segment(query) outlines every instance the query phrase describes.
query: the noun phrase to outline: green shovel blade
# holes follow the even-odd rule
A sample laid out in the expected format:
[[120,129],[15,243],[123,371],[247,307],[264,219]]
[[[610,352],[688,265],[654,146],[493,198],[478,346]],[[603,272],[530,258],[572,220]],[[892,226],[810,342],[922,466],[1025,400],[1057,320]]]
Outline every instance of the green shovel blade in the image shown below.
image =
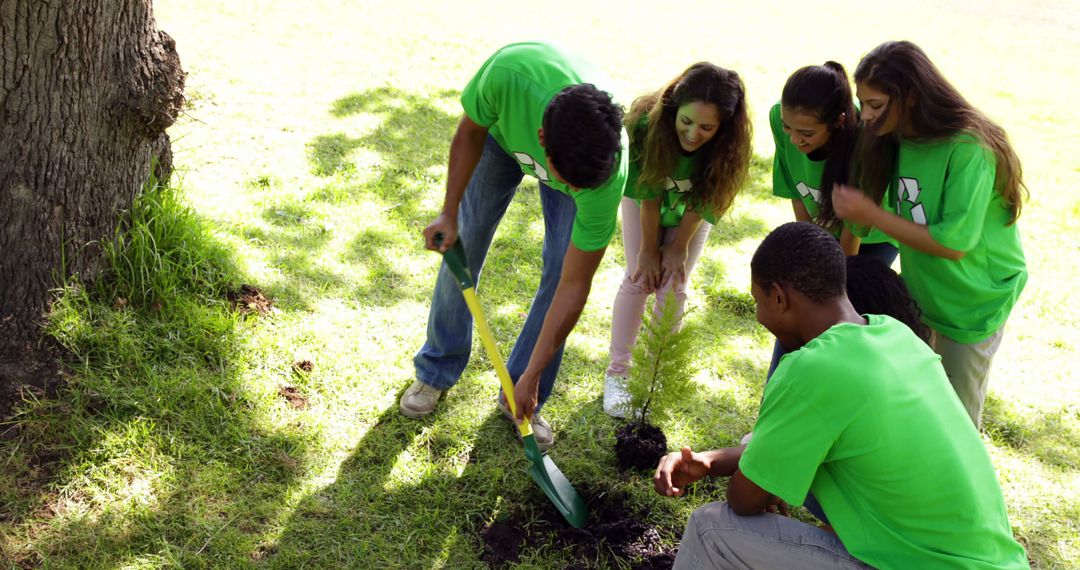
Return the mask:
[[582,498],[548,455],[541,453],[532,434],[522,439],[526,455],[530,461],[529,474],[568,523],[575,528],[584,528],[588,516],[588,510]]

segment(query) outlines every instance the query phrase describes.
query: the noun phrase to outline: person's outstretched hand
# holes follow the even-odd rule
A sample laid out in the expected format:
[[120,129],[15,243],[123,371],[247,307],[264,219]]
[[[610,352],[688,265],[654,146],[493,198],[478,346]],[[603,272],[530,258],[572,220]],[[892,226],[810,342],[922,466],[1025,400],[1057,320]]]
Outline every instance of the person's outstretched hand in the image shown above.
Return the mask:
[[692,451],[690,447],[684,447],[678,452],[672,452],[663,457],[659,463],[654,476],[654,486],[657,492],[664,496],[682,496],[687,485],[702,478],[710,472],[710,464],[704,455]]

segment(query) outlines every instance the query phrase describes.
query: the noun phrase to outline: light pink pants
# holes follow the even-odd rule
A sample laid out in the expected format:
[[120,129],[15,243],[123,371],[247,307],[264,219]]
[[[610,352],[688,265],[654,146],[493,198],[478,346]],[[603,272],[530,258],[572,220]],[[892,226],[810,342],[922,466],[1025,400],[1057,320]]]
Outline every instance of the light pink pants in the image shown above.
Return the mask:
[[[637,261],[641,240],[640,209],[635,200],[623,197],[621,204],[624,251],[627,265],[622,282],[614,302],[612,322],[611,341],[609,352],[610,364],[607,370],[608,375],[626,377],[629,368],[632,350],[641,327],[647,300],[650,294],[642,281],[635,282],[630,279],[637,270]],[[667,278],[656,291],[654,313],[660,313],[669,294],[674,294],[680,317],[685,307],[687,282],[677,283],[675,278]],[[712,226],[704,220],[689,242],[686,269],[688,278],[701,254]],[[675,238],[677,228],[661,228],[659,237],[662,244],[671,243]]]

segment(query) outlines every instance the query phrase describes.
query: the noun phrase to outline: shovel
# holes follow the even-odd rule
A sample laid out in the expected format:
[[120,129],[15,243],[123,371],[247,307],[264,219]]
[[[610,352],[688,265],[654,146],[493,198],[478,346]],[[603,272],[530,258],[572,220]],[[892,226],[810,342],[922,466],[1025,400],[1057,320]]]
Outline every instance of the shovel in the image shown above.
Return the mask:
[[[540,451],[533,434],[529,417],[522,422],[516,423],[521,435],[526,458],[530,461],[528,473],[573,528],[583,528],[588,514],[584,501],[548,455]],[[460,237],[443,255],[445,261],[457,279],[468,307],[473,317],[482,342],[499,378],[511,413],[516,417],[516,406],[513,398],[514,386],[496,345],[475,292],[473,280],[469,269]],[[436,238],[437,245],[443,239],[439,234]]]

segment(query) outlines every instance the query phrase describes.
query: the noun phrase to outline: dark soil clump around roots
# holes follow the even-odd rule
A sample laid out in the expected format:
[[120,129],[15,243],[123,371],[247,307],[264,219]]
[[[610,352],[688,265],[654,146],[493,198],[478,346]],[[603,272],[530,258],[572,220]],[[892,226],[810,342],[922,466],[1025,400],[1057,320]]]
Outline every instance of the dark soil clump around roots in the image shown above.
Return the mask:
[[662,430],[650,424],[630,423],[616,430],[616,438],[615,451],[618,464],[621,469],[655,469],[659,461],[667,452],[667,442],[666,437]]
[[[525,517],[512,515],[482,527],[479,536],[483,552],[482,560],[493,568],[501,568],[518,561],[523,546],[550,543],[562,548],[570,549],[575,559],[599,562],[606,561],[612,566],[615,559],[627,562],[636,570],[665,570],[671,568],[675,558],[676,550],[667,548],[661,543],[661,530],[645,522],[642,513],[633,511],[625,506],[625,499],[602,492],[579,490],[587,502],[590,517],[583,529],[572,528],[551,504],[545,504],[538,517],[528,524],[521,521]],[[567,568],[583,568],[589,566],[571,566]]]

